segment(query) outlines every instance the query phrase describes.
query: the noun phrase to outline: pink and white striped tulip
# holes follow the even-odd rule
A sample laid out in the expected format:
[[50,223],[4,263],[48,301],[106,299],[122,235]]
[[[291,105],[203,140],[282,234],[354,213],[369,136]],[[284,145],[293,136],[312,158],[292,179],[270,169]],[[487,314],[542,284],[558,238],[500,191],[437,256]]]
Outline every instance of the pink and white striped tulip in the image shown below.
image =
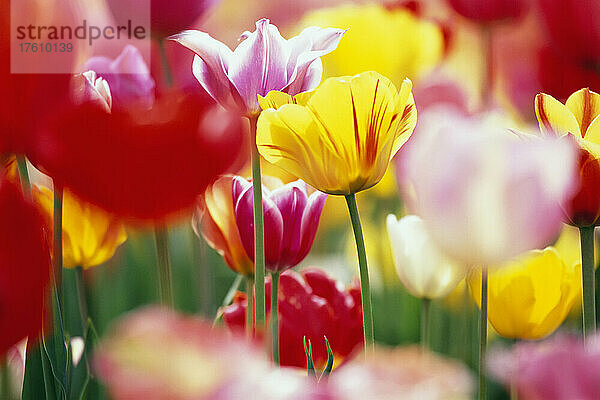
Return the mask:
[[193,64],[193,74],[208,93],[218,102],[225,107],[237,111],[246,116],[257,115],[260,111],[257,95],[266,96],[268,92],[275,90],[293,95],[316,88],[321,80],[323,69],[320,57],[329,53],[336,48],[345,31],[341,29],[312,27],[304,29],[299,35],[288,40],[284,39],[275,25],[271,24],[268,19],[262,19],[256,22],[256,30],[252,32],[245,31],[240,38],[240,43],[233,52],[224,44],[204,32],[189,30],[170,37],[195,53]]
[[[263,186],[263,198],[265,253],[266,270],[272,272],[281,272],[297,265],[307,256],[315,237],[320,217],[327,195],[317,191],[308,196],[306,183],[300,180],[270,190]],[[254,260],[254,220],[252,183],[242,177],[234,177],[232,192],[235,209],[236,222],[242,243],[248,256]]]

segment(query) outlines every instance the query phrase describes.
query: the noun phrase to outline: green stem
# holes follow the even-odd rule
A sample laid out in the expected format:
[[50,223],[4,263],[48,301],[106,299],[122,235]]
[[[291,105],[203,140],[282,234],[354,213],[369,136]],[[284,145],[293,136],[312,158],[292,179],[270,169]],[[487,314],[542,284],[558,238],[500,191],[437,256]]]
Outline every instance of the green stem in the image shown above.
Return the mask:
[[63,258],[62,235],[63,198],[63,188],[55,184],[54,191],[53,227],[53,256],[54,264],[55,284],[58,300],[58,310],[60,313],[62,319],[63,313],[62,278]]
[[264,281],[265,275],[264,229],[262,200],[262,190],[260,164],[260,156],[256,144],[256,129],[257,117],[250,117],[250,132],[252,143],[252,170],[253,192],[254,224],[254,238],[255,250],[254,254],[255,274],[255,320],[257,333],[265,330],[265,285]]
[[594,241],[594,226],[589,227],[581,227],[580,232],[582,265],[583,303],[582,311],[583,315],[583,332],[584,338],[593,334],[596,330],[595,290],[595,272]]
[[82,337],[85,336],[87,329],[88,314],[86,296],[85,284],[83,274],[83,267],[79,266],[75,268],[76,280],[76,289],[78,298],[80,315],[81,319],[82,329]]
[[157,39],[163,71],[165,79],[165,83],[166,87],[171,87],[173,84],[173,78],[166,51],[165,45],[164,43],[165,41],[162,37]]
[[278,306],[278,292],[279,284],[280,272],[274,272],[271,274],[272,280],[271,303],[272,346],[273,363],[277,366],[279,366],[279,329]]
[[421,345],[423,350],[427,349],[428,345],[429,331],[429,326],[431,299],[426,298],[422,298],[421,303]]
[[252,337],[253,333],[253,327],[254,305],[253,307],[254,301],[254,296],[253,292],[254,286],[254,281],[252,277],[248,276],[245,278],[246,282],[247,308],[246,313],[246,331],[248,337]]
[[21,155],[16,156],[17,167],[21,184],[22,189],[24,194],[26,198],[31,199],[32,195],[30,179],[28,171],[26,158]]
[[478,370],[479,378],[479,400],[482,400],[486,398],[486,384],[485,369],[487,346],[487,331],[488,285],[488,271],[486,267],[482,267],[481,297],[480,316],[480,335],[479,358],[479,366]]
[[220,322],[223,317],[223,308],[230,305],[241,283],[243,276],[238,274],[234,280],[227,293],[222,303],[220,308],[217,310],[217,314],[213,321],[213,326],[215,326]]
[[348,207],[355,238],[358,256],[360,277],[361,293],[363,317],[363,324],[365,344],[365,348],[366,352],[370,352],[373,348],[374,344],[374,336],[372,308],[368,269],[367,264],[367,260],[364,241],[359,214],[354,193],[345,196]]
[[160,301],[162,305],[173,308],[173,302],[171,270],[171,266],[169,254],[168,233],[168,229],[165,227],[156,227],[155,232],[155,238],[157,254],[157,260],[159,284]]

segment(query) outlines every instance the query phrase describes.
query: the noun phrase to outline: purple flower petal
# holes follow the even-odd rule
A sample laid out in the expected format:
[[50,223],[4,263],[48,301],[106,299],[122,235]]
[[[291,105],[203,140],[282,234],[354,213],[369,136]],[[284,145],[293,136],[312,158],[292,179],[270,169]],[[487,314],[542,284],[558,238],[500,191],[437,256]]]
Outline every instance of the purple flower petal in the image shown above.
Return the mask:
[[227,74],[232,58],[232,51],[224,44],[204,32],[188,30],[168,38],[179,43],[193,51],[196,55],[192,67],[194,75],[209,95],[222,105],[228,108],[237,109],[237,106],[240,101],[237,92],[230,82]]
[[286,63],[289,57],[289,51],[286,40],[282,37],[275,25],[270,24],[268,19],[261,19],[256,24],[256,31],[251,33],[244,33],[245,38],[234,51],[232,60],[227,75],[237,89],[244,101],[248,110],[255,112],[260,110],[257,95],[264,96],[271,90],[285,87],[288,81],[286,74]]
[[282,215],[284,223],[284,232],[279,261],[277,269],[281,271],[296,265],[295,261],[300,250],[301,246],[301,230],[302,218],[308,201],[308,197],[306,193],[306,183],[300,180],[297,180],[273,191],[270,198],[275,203]]
[[301,230],[301,244],[300,249],[294,262],[294,266],[302,261],[308,254],[312,246],[315,237],[323,207],[327,198],[327,194],[316,191],[308,198],[308,202],[302,217]]
[[[250,259],[254,260],[254,228],[253,187],[250,183],[239,177],[235,177],[232,190],[235,207],[236,222],[242,243],[247,254]],[[263,191],[264,236],[266,264],[278,263],[279,257],[281,253],[281,247],[284,227],[281,213],[275,204],[269,197],[269,193]]]

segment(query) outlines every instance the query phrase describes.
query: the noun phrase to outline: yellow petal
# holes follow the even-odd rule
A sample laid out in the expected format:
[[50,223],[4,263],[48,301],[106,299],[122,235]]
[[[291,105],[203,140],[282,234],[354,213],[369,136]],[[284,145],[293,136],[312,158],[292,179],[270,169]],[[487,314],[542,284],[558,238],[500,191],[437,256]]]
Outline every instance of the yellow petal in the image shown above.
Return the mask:
[[[592,122],[600,113],[600,95],[586,88],[573,93],[566,101],[566,105],[575,117],[580,128],[583,138],[584,138],[593,142],[595,141],[589,138],[587,132]],[[600,140],[600,137],[593,139]],[[598,140],[597,144],[600,144]]]
[[563,135],[570,133],[581,139],[581,132],[577,120],[569,108],[558,101],[551,96],[546,94],[538,94],[535,99],[535,110],[541,131],[547,134],[552,134]]
[[259,104],[262,110],[265,110],[270,108],[277,109],[286,104],[296,104],[305,105],[312,96],[313,91],[300,93],[294,96],[292,96],[286,93],[278,91],[270,91],[265,97],[258,95]]

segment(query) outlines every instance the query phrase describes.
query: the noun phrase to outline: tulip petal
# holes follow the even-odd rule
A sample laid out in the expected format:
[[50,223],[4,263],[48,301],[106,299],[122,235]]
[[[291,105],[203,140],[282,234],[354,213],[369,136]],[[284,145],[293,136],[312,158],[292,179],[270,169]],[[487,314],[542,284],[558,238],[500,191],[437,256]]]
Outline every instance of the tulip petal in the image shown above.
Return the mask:
[[570,133],[576,137],[581,138],[582,134],[577,120],[569,108],[558,101],[551,96],[546,94],[538,94],[535,99],[535,110],[541,131],[544,133],[554,135],[563,135]]
[[256,24],[256,32],[248,33],[235,50],[227,74],[229,78],[234,84],[250,111],[259,111],[257,94],[265,96],[270,90],[285,87],[287,83],[286,68],[286,61],[289,56],[289,49],[285,40],[281,35],[275,25],[270,24],[268,19],[261,19]]
[[586,88],[573,93],[566,101],[566,106],[574,115],[578,123],[582,137],[588,140],[592,140],[587,135],[588,129],[592,122],[600,113],[600,95]]
[[192,50],[196,55],[193,62],[193,74],[202,86],[209,94],[213,98],[225,106],[233,107],[240,102],[237,92],[232,86],[227,74],[230,66],[233,53],[227,46],[204,32],[188,30],[172,36],[169,38]]
[[300,263],[308,254],[312,246],[317,230],[324,205],[327,198],[327,194],[315,190],[308,199],[308,202],[302,216],[301,233],[301,246],[294,264]]
[[[242,183],[244,178],[234,177],[234,192],[239,194],[236,201],[234,197],[236,222],[241,241],[248,256],[251,260],[254,260],[254,220],[253,197],[253,188],[251,184],[249,185]],[[263,209],[264,231],[265,257],[267,265],[278,265],[281,250],[284,230],[283,219],[282,215],[276,205],[270,198],[268,191],[263,190]],[[241,192],[239,191],[242,187],[246,187]]]

